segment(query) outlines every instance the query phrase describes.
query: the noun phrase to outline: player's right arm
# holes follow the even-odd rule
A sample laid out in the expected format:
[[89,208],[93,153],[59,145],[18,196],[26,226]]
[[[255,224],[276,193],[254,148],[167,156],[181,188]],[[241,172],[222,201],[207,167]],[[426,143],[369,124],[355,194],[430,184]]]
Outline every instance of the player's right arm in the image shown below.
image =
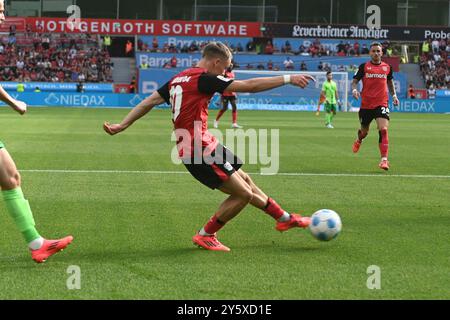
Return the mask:
[[364,75],[364,71],[365,63],[364,63],[360,65],[357,72],[356,73],[353,78],[352,85],[352,94],[354,98],[358,100],[360,96],[360,94],[358,90],[358,82],[362,79]]
[[130,126],[137,120],[144,116],[146,114],[154,107],[163,103],[167,101],[159,92],[163,87],[157,91],[155,91],[148,97],[135,106],[122,121],[121,123],[117,124],[110,124],[109,122],[105,122],[103,126],[104,129],[108,134],[113,135],[125,130]]
[[295,74],[293,75],[289,75],[269,77],[254,78],[245,80],[235,80],[223,91],[232,92],[243,92],[254,93],[268,90],[276,88],[282,86],[286,84],[291,84],[303,88],[307,86],[310,80],[315,81],[315,78],[310,75]]
[[27,105],[25,102],[17,100],[13,98],[0,86],[0,100],[7,104],[8,105],[13,109],[22,115],[27,111]]

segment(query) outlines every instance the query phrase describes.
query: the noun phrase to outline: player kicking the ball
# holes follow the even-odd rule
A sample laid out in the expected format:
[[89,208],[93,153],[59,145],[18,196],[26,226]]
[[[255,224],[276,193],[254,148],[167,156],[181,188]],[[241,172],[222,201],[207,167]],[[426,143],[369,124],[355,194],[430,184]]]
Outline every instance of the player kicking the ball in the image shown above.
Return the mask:
[[232,55],[229,49],[223,44],[219,42],[212,42],[205,47],[201,59],[196,67],[185,70],[177,75],[147,98],[137,105],[123,120],[120,124],[114,124],[104,123],[104,130],[112,136],[126,129],[137,120],[143,116],[155,106],[166,102],[172,106],[173,120],[179,156],[187,169],[196,179],[211,189],[218,189],[229,196],[221,204],[215,213],[192,239],[195,244],[208,250],[221,251],[230,251],[230,249],[217,240],[216,234],[225,224],[236,216],[249,203],[265,212],[276,220],[276,230],[285,231],[294,227],[306,228],[310,223],[310,218],[288,213],[276,202],[257,187],[248,174],[241,169],[242,162],[226,148],[220,144],[214,136],[207,130],[208,104],[214,93],[233,92],[259,92],[282,86],[288,83],[303,88],[314,78],[308,75],[290,75],[251,79],[240,81],[222,77],[224,70],[230,66]]
[[393,104],[398,106],[399,102],[396,94],[393,79],[393,72],[392,67],[381,60],[382,52],[382,47],[380,43],[375,42],[370,45],[370,51],[371,61],[361,64],[357,72],[353,78],[352,87],[352,94],[355,99],[359,99],[360,95],[357,89],[357,84],[361,79],[363,82],[363,88],[361,94],[362,99],[359,114],[359,119],[361,126],[358,132],[358,137],[353,146],[353,152],[355,153],[359,151],[363,139],[368,135],[370,124],[374,118],[379,131],[379,148],[381,156],[379,167],[384,170],[389,170],[388,153],[389,142],[388,137],[389,113],[387,88],[393,99]]
[[[25,239],[31,252],[32,258],[35,262],[40,263],[45,262],[47,258],[67,247],[72,241],[74,237],[70,236],[57,240],[47,240],[41,237],[35,227],[35,223],[29,203],[24,197],[21,187],[21,182],[20,175],[12,158],[6,149],[4,144],[0,141],[0,185],[1,191],[7,210]],[[27,105],[23,102],[14,99],[0,86],[0,100],[4,102],[17,112],[22,115],[27,111]],[[4,6],[4,0],[0,0],[0,24],[5,21]]]

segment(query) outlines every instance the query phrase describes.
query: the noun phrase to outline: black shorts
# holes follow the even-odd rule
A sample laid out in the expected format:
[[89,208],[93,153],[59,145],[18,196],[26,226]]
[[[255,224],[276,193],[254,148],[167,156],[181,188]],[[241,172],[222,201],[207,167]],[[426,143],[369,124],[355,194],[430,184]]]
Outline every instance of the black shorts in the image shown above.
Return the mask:
[[362,126],[367,126],[371,123],[373,119],[382,118],[389,120],[390,120],[389,113],[389,107],[380,106],[373,109],[362,109],[362,107],[359,111],[359,120]]
[[208,158],[203,157],[197,161],[202,163],[195,163],[195,159],[182,159],[183,163],[192,176],[203,184],[212,189],[220,188],[224,182],[228,180],[230,176],[242,166],[242,161],[224,146],[219,143],[215,149]]
[[234,96],[224,96],[220,97],[222,98],[222,103],[226,103],[227,108],[228,106],[228,104],[231,103],[235,103],[236,99],[236,97]]

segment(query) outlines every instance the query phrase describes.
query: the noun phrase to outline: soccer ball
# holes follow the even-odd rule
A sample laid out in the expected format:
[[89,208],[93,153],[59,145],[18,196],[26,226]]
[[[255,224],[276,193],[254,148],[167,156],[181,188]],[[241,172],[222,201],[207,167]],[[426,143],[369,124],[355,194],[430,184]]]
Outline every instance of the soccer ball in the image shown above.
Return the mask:
[[339,216],[335,211],[327,209],[322,209],[315,212],[311,217],[311,222],[309,228],[313,236],[317,239],[323,241],[328,241],[335,238],[340,232],[342,228],[341,220]]

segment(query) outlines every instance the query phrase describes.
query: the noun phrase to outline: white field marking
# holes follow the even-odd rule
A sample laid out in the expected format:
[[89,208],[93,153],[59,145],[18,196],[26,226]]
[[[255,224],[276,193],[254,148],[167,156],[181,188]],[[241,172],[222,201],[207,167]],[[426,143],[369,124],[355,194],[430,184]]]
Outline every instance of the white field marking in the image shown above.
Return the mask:
[[[406,174],[363,174],[341,173],[305,173],[301,172],[285,173],[269,174],[265,175],[260,173],[252,172],[248,173],[252,175],[267,176],[314,176],[337,177],[386,177],[409,178],[413,178],[434,179],[438,178],[443,179],[450,179],[450,175],[424,175],[414,174],[410,175]],[[187,174],[190,172],[184,171],[150,171],[128,170],[69,170],[47,169],[24,169],[19,172],[40,173],[60,173],[73,174],[82,173],[105,174]]]

